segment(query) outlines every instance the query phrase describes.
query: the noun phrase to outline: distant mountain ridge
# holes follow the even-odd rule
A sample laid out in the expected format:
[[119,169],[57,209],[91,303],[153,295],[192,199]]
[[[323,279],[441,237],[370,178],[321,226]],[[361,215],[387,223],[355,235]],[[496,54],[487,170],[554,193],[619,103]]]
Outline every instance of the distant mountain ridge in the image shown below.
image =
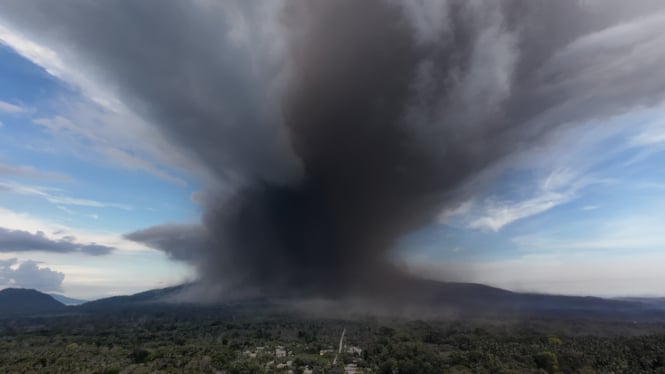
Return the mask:
[[110,297],[87,302],[79,306],[80,309],[87,311],[98,311],[102,310],[107,311],[120,308],[137,307],[152,303],[166,303],[172,297],[187,287],[189,285],[180,285],[161,289],[155,289],[142,292],[136,294]]
[[67,308],[64,304],[56,300],[50,295],[32,289],[10,288],[0,290],[0,315],[16,315],[43,314],[64,312]]
[[619,317],[623,318],[644,317],[646,313],[656,312],[646,300],[629,300],[609,299],[587,296],[571,296],[515,292],[480,284],[443,282],[427,280],[414,280],[410,288],[419,290],[412,299],[413,302],[420,302],[429,305],[442,305],[449,304],[471,314],[483,314],[540,315],[567,317]]
[[[566,296],[514,292],[480,284],[464,283],[455,283],[413,279],[404,283],[395,290],[394,305],[405,305],[421,307],[431,307],[433,311],[442,310],[454,310],[459,316],[471,318],[536,317],[575,319],[594,319],[636,321],[665,321],[664,299],[635,298],[627,299],[607,299],[596,297]],[[293,300],[287,298],[273,301],[267,299],[255,300],[235,300],[230,304],[212,304],[202,305],[191,303],[172,303],[176,296],[196,284],[184,284],[179,286],[150,290],[131,295],[111,297],[88,302],[74,306],[67,306],[48,295],[34,290],[18,289],[7,289],[0,291],[0,315],[22,315],[64,313],[119,313],[129,310],[142,311],[152,309],[156,306],[162,309],[167,306],[173,311],[207,307],[243,306],[249,309],[274,306],[289,306]]]
[[53,297],[56,300],[64,304],[65,305],[80,305],[90,301],[88,300],[78,299],[65,296],[65,295],[54,293],[49,293],[49,295]]
[[[515,292],[480,284],[447,282],[417,279],[411,279],[393,291],[398,297],[394,303],[437,308],[448,308],[458,311],[460,316],[475,317],[523,317],[580,318],[639,321],[649,321],[654,320],[665,321],[665,309],[659,308],[649,299],[608,299],[597,297],[553,295]],[[97,300],[81,305],[81,309],[89,312],[118,310],[143,307],[161,303],[165,304],[194,284],[187,284],[168,288],[151,290],[128,296],[118,296]],[[270,305],[270,300],[260,304],[255,300],[247,300],[247,304],[262,305]],[[289,298],[276,301],[284,305],[289,305]],[[235,300],[233,305],[241,305],[243,301]],[[192,306],[196,304],[179,304]]]

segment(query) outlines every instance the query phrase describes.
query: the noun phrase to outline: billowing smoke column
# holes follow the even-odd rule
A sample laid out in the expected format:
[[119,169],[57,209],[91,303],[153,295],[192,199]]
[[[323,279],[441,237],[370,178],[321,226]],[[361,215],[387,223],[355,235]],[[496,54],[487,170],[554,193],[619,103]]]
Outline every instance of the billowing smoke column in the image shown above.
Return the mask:
[[[128,108],[154,123],[206,174],[211,186],[201,201],[206,208],[202,225],[163,225],[132,233],[126,237],[167,252],[172,258],[195,264],[204,285],[274,296],[340,296],[388,293],[408,278],[390,260],[389,252],[401,236],[432,222],[439,212],[473,191],[461,187],[508,156],[543,139],[552,129],[622,113],[632,108],[661,102],[665,88],[665,75],[661,70],[665,57],[665,6],[654,0],[628,6],[620,1],[438,1],[359,0],[259,2],[147,2],[115,1],[96,8],[88,2],[67,0],[55,7],[46,2],[3,4],[7,21],[15,25],[60,23],[39,37],[67,51],[63,55],[92,64],[91,74],[109,83]],[[114,20],[140,19],[124,27]],[[76,5],[68,8],[74,15],[61,10],[64,3]],[[216,192],[221,184],[233,192]]]
[[[403,4],[379,0],[364,1],[302,2],[286,21],[299,27],[292,42],[293,78],[284,102],[284,125],[288,128],[293,148],[303,166],[303,179],[294,185],[255,184],[241,191],[234,199],[207,212],[206,225],[213,232],[221,232],[229,242],[228,263],[239,267],[241,280],[271,292],[338,296],[348,291],[374,293],[382,290],[395,292],[403,277],[386,256],[401,235],[431,222],[454,195],[459,185],[519,146],[520,142],[530,142],[567,118],[559,118],[552,124],[538,118],[549,110],[556,110],[575,92],[555,88],[560,71],[548,72],[546,62],[554,58],[555,44],[533,56],[530,49],[543,42],[546,33],[534,33],[531,16],[546,16],[526,4],[450,2],[446,8],[431,1],[432,12],[445,12],[439,29],[430,29],[419,35]],[[555,8],[548,16],[563,17],[571,14]],[[591,115],[602,114],[611,108],[597,107]],[[560,43],[569,42],[572,35],[560,35]]]
[[[505,152],[507,144],[496,137],[504,132],[491,110],[477,112],[460,98],[460,90],[474,90],[464,81],[470,78],[476,44],[482,32],[474,26],[477,15],[458,4],[449,10],[461,13],[450,20],[450,31],[431,36],[432,40],[419,40],[399,3],[368,1],[305,2],[292,4],[285,23],[299,27],[291,31],[292,79],[284,99],[284,125],[288,129],[293,149],[303,166],[302,180],[286,186],[267,183],[252,184],[231,199],[207,212],[206,223],[210,232],[221,233],[231,252],[218,252],[223,258],[212,263],[230,263],[240,269],[241,280],[271,293],[339,296],[349,291],[374,292],[395,286],[401,276],[388,259],[387,253],[402,235],[431,221],[459,184]],[[513,57],[515,40],[508,25],[497,25],[493,35],[485,36]],[[499,69],[504,79],[510,80],[512,65],[490,54],[481,69]],[[506,92],[467,92],[490,101],[502,101]],[[494,80],[481,83],[489,90],[497,90]],[[450,38],[441,44],[438,38]]]

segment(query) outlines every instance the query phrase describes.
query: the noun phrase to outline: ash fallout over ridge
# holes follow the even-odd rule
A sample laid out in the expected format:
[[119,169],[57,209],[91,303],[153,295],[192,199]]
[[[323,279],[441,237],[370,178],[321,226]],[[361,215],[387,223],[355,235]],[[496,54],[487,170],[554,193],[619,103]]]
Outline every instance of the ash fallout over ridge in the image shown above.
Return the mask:
[[205,287],[271,296],[328,297],[388,293],[411,276],[392,262],[390,252],[401,237],[434,221],[444,208],[450,208],[491,180],[488,171],[503,165],[510,156],[546,139],[554,129],[618,115],[637,107],[653,106],[663,100],[665,76],[660,65],[665,56],[665,5],[657,1],[561,1],[299,0],[254,2],[234,1],[117,1],[105,3],[77,0],[55,2],[27,1],[0,4],[0,20],[40,40],[48,40],[65,62],[80,64],[97,85],[113,93],[121,107],[154,124],[156,132],[183,155],[182,166],[196,171],[209,186],[199,199],[205,210],[201,225],[166,224],[127,234],[128,238],[161,250],[176,260],[194,264]]

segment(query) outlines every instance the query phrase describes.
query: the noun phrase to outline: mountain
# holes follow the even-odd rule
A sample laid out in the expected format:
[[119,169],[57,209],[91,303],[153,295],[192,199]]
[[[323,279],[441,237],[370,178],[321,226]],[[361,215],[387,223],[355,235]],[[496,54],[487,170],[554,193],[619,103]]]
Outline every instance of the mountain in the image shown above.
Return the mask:
[[414,280],[407,288],[411,289],[411,301],[417,304],[450,307],[457,310],[463,315],[472,317],[495,316],[538,317],[561,318],[571,319],[582,318],[614,320],[654,320],[665,321],[665,311],[656,307],[647,299],[608,299],[597,297],[556,295],[514,292],[479,284],[442,282],[426,280]]
[[621,298],[616,300],[621,300],[635,302],[639,302],[653,307],[653,308],[665,310],[665,298],[661,297],[627,297]]
[[[481,284],[446,282],[427,280],[411,279],[392,289],[391,294],[394,300],[392,305],[388,294],[382,300],[388,300],[385,305],[401,306],[406,305],[422,308],[429,308],[436,313],[440,311],[454,311],[457,315],[471,318],[536,317],[571,319],[591,319],[637,321],[665,321],[665,310],[653,299],[607,299],[596,297],[568,296],[513,292]],[[147,291],[128,296],[119,296],[102,299],[86,303],[76,308],[88,312],[113,312],[122,310],[142,308],[146,309],[156,306],[169,306],[174,309],[197,308],[195,304],[172,304],[168,301],[187,288],[196,285],[188,284],[179,286]],[[279,305],[288,307],[294,300],[286,298],[273,302],[255,299],[243,301],[237,300],[225,305],[236,307],[244,305],[248,308],[260,308]]]
[[[595,297],[588,297],[519,293],[479,284],[445,282],[411,279],[391,289],[391,293],[372,299],[380,305],[397,310],[404,306],[424,311],[429,315],[455,315],[467,318],[522,318],[539,317],[557,319],[581,319],[635,321],[665,321],[664,299],[635,298],[629,299],[607,299]],[[7,289],[0,291],[0,315],[15,315],[50,314],[62,312],[103,313],[121,313],[125,311],[147,312],[168,310],[174,313],[183,313],[208,307],[250,311],[265,308],[277,307],[284,311],[292,307],[297,300],[286,298],[273,301],[265,299],[239,300],[217,305],[208,304],[204,306],[191,303],[170,303],[180,292],[197,284],[186,284],[169,288],[150,290],[132,295],[111,297],[88,302],[75,306],[67,307],[52,296],[34,290],[20,289]]]
[[53,297],[56,300],[60,302],[65,305],[80,305],[85,303],[89,301],[90,300],[84,300],[80,299],[72,298],[59,294],[53,293],[49,293],[49,295]]
[[113,310],[150,305],[157,303],[166,303],[170,297],[174,296],[189,285],[179,285],[179,286],[150,290],[131,295],[121,296],[115,296],[96,300],[84,303],[78,307],[81,310],[94,312],[97,311],[113,311]]
[[66,306],[49,295],[32,289],[7,288],[0,291],[0,315],[15,315],[38,314],[48,314],[62,312],[67,310]]

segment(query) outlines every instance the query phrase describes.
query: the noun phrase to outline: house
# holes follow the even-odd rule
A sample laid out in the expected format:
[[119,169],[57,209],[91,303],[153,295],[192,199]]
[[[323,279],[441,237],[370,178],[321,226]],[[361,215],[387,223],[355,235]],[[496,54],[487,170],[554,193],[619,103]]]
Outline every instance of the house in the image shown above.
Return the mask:
[[350,346],[348,347],[347,348],[347,353],[354,355],[358,355],[362,354],[362,349],[358,347],[354,346]]
[[287,352],[285,348],[281,346],[277,346],[275,350],[275,355],[277,358],[286,357],[287,353]]
[[356,374],[360,373],[359,369],[357,365],[358,364],[349,364],[344,367],[345,374]]

